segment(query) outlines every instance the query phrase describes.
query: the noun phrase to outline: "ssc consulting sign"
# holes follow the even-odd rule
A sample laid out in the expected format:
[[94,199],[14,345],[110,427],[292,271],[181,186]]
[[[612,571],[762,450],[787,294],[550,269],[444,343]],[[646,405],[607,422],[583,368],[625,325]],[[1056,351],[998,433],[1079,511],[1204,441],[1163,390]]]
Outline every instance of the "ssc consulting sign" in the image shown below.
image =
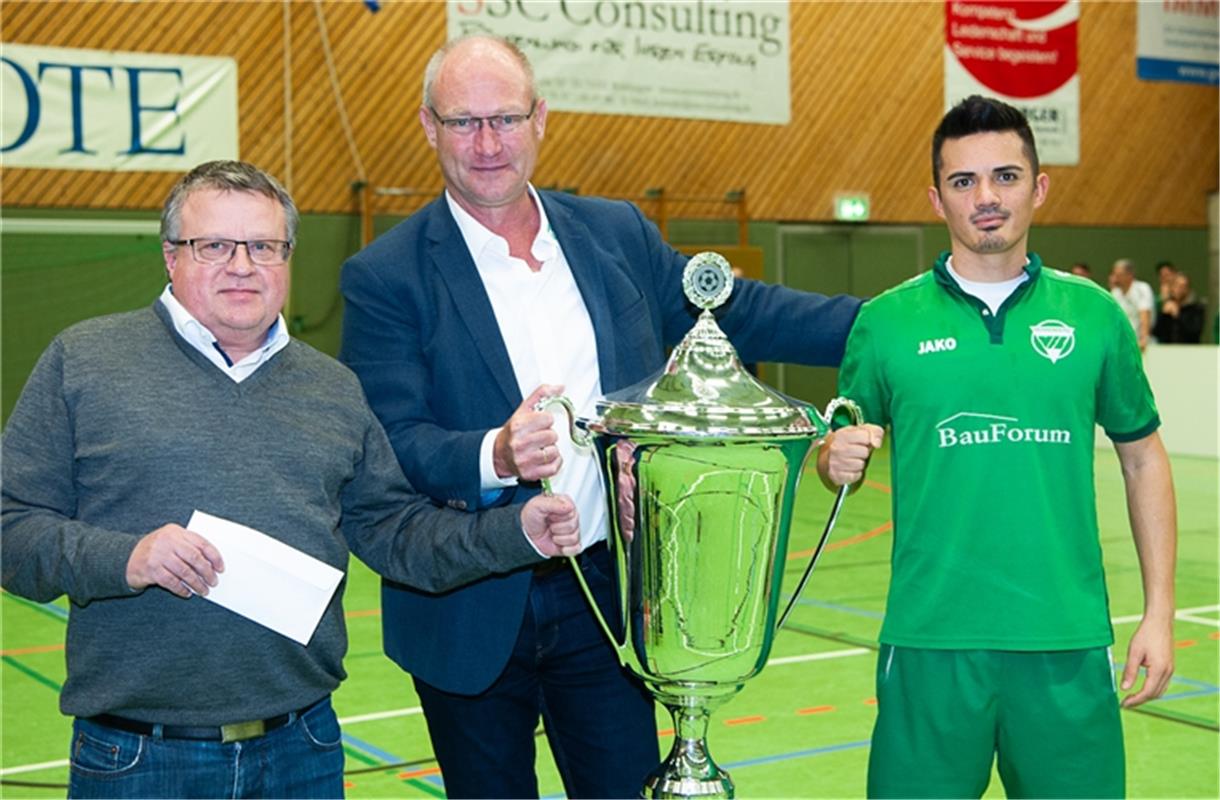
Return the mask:
[[790,120],[789,75],[789,17],[787,0],[658,0],[654,2],[611,0],[447,0],[448,38],[480,33],[502,36],[520,47],[534,66],[538,91],[553,110],[785,124]]

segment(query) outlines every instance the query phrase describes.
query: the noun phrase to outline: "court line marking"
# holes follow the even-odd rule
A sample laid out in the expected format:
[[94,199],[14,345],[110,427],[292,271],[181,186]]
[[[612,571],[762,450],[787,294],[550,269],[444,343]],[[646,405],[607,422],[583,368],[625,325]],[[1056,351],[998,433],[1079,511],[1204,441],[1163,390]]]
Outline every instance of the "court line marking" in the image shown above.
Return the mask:
[[422,714],[422,707],[417,706],[372,713],[337,718],[341,725],[381,720],[408,716]]
[[[1201,613],[1214,613],[1220,610],[1220,604],[1196,607],[1184,609],[1178,609],[1175,613],[1175,619],[1209,626],[1220,627],[1220,619],[1196,616]],[[1135,614],[1111,618],[1112,624],[1124,624],[1143,621],[1143,614]]]
[[819,660],[847,657],[868,654],[875,652],[867,648],[851,648],[842,650],[785,657],[773,658],[768,661],[768,666],[805,662]]
[[13,774],[19,774],[47,769],[67,767],[70,763],[68,759],[52,761],[17,766],[0,769],[0,776],[5,776]]

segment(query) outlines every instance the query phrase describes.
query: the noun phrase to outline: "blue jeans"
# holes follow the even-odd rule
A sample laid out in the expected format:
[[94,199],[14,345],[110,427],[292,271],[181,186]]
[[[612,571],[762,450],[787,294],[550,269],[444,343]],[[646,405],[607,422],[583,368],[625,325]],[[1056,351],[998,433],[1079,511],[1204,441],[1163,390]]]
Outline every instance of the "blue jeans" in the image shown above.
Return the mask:
[[163,738],[126,732],[78,718],[74,721],[68,798],[342,798],[344,792],[343,777],[344,759],[338,722],[328,697],[280,728],[256,738],[230,743]]
[[[522,626],[506,669],[489,689],[479,695],[465,696],[444,692],[417,679],[415,683],[449,798],[538,798],[534,733],[540,714],[550,746],[569,798],[638,797],[645,777],[660,761],[653,701],[644,688],[620,666],[567,564],[555,573],[533,578]],[[580,557],[581,568],[604,613],[614,626],[610,556],[604,547]]]

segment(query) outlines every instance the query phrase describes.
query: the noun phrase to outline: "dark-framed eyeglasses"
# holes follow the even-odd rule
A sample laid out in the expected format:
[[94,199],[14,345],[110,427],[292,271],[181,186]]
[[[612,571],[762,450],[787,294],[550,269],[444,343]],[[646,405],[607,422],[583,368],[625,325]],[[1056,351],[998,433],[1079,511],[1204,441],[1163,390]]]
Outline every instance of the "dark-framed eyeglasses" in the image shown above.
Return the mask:
[[273,266],[286,263],[293,251],[293,242],[275,239],[237,240],[222,238],[194,238],[182,240],[171,240],[170,243],[177,246],[189,246],[196,261],[211,265],[227,265],[233,258],[239,245],[245,246],[250,261],[260,266]]
[[485,116],[473,116],[443,117],[429,104],[428,108],[435,120],[448,132],[458,136],[468,136],[481,129],[485,123],[492,130],[501,134],[509,134],[517,131],[535,114],[537,103],[537,98],[531,104],[528,113],[510,113]]

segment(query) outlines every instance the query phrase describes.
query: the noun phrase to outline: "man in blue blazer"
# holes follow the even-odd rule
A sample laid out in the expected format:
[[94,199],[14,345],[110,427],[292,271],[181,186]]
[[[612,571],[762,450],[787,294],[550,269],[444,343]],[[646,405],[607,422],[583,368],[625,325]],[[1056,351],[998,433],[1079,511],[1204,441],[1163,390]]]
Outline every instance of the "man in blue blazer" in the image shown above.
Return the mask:
[[[529,183],[545,130],[547,103],[536,96],[531,67],[521,52],[502,40],[478,35],[447,44],[428,62],[420,120],[444,176],[447,192],[347,261],[340,280],[346,302],[341,359],[356,372],[413,485],[450,507],[472,510],[524,501],[539,491],[538,480],[555,475],[556,488],[576,498],[585,548],[579,563],[607,617],[613,619],[605,502],[593,457],[574,452],[554,428],[551,415],[532,410],[538,397],[562,391],[587,412],[599,396],[638,382],[663,366],[666,348],[678,343],[696,319],[680,288],[685,256],[671,249],[633,204],[536,191]],[[501,574],[446,594],[430,595],[387,581],[382,589],[385,650],[415,681],[449,797],[536,797],[534,731],[540,715],[569,797],[637,797],[645,775],[659,762],[653,702],[639,684],[619,667],[569,569],[542,569]],[[719,321],[744,360],[837,365],[860,302],[852,297],[829,298],[741,280]]]

